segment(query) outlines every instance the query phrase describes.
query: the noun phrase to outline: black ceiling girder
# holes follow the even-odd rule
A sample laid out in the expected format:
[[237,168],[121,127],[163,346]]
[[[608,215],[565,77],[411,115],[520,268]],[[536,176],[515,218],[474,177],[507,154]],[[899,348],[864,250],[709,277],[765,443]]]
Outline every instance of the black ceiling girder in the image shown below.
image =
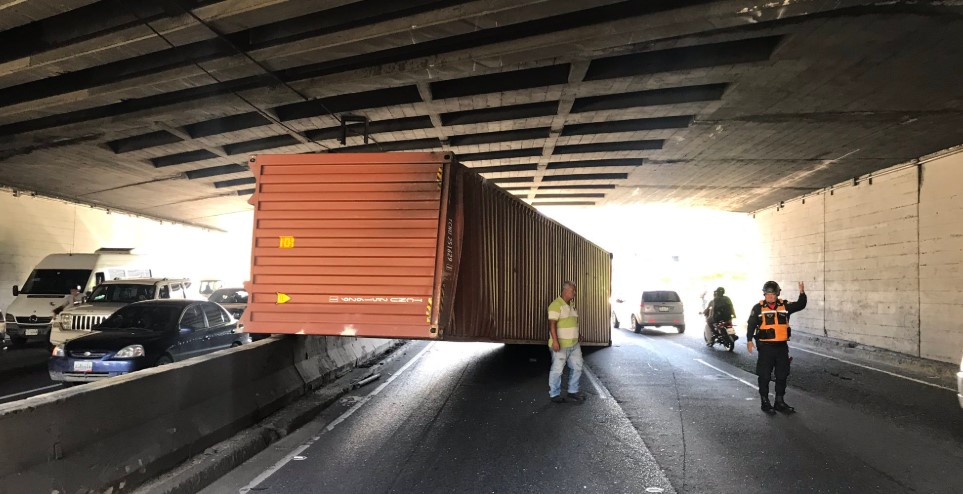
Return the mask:
[[661,117],[610,121],[591,123],[566,125],[561,132],[561,136],[589,135],[608,133],[635,132],[640,131],[687,128],[695,116],[687,115],[683,116]]
[[251,170],[246,166],[238,164],[229,164],[193,170],[185,171],[187,178],[192,180],[197,179],[229,174],[248,172]]
[[629,175],[626,173],[587,173],[585,174],[553,175],[547,175],[542,178],[542,182],[572,181],[587,180],[619,180],[626,179]]
[[551,127],[541,127],[539,128],[517,129],[513,130],[452,136],[449,139],[450,146],[462,146],[505,142],[531,140],[536,139],[547,139],[550,135]]
[[584,80],[590,81],[626,77],[633,77],[663,72],[689,70],[718,66],[767,61],[783,36],[771,36],[661,50],[623,55],[597,59],[591,61]]
[[618,158],[614,159],[583,160],[573,161],[561,161],[548,163],[547,169],[564,169],[581,168],[604,167],[629,166],[632,167],[642,166],[646,160],[642,158]]
[[474,161],[500,159],[541,156],[543,151],[541,147],[536,148],[530,148],[493,151],[474,153],[467,153],[457,154],[456,157],[461,161]]
[[444,113],[440,114],[441,121],[443,126],[451,126],[530,118],[553,116],[558,113],[558,101],[541,102],[506,106]]
[[593,153],[623,151],[634,151],[657,150],[662,149],[665,140],[633,140],[635,141],[611,142],[603,142],[584,144],[555,146],[553,154],[557,155],[566,154]]
[[119,154],[182,141],[183,139],[169,132],[162,130],[115,140],[105,143],[115,154]]
[[721,99],[728,86],[726,83],[674,87],[598,96],[577,98],[570,112],[577,113],[653,106],[712,101]]

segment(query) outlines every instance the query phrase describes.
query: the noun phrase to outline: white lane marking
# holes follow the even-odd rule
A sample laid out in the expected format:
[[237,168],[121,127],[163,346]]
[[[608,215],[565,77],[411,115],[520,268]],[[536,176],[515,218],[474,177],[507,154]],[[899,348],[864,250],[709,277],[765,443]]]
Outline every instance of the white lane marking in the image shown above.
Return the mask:
[[758,391],[758,384],[754,384],[740,378],[734,375],[719,368],[708,363],[701,359],[693,359],[696,361],[704,365],[735,379],[740,382]]
[[679,344],[669,340],[660,338],[658,339],[652,336],[648,335],[642,335],[645,339],[649,340],[654,341],[664,342],[682,349],[692,353],[697,353],[697,351],[691,348],[681,344]]
[[[433,342],[428,344],[425,348],[409,361],[387,380],[373,391],[361,399],[351,408],[332,422],[325,428],[325,432],[331,431],[336,426],[352,415],[373,397],[379,393],[388,385],[401,375],[427,352],[432,347]],[[291,452],[279,461],[256,477],[247,485],[241,488],[238,492],[244,494],[254,489],[295,458],[320,439],[320,435],[314,437]]]
[[[888,371],[861,364],[813,351],[804,349],[795,344],[790,350],[797,350],[826,358],[862,368],[879,372],[895,377],[941,389],[954,392],[959,392],[956,389],[932,383],[902,375]],[[668,340],[659,340],[667,343],[692,352],[696,350]],[[657,339],[647,335],[643,335],[646,339],[655,340]]]
[[602,399],[606,399],[611,398],[611,395],[605,387],[601,383],[587,365],[584,365],[583,370],[586,375],[593,386],[601,398]]
[[37,392],[63,386],[60,384],[54,384],[34,389],[20,392],[7,395],[3,396],[0,396],[0,400]]
[[888,371],[853,362],[817,352],[801,348],[798,346],[793,346],[790,350],[797,350],[826,358],[862,368],[875,371],[899,378],[925,385],[954,392],[958,392],[957,389],[947,387],[932,383],[902,375]]

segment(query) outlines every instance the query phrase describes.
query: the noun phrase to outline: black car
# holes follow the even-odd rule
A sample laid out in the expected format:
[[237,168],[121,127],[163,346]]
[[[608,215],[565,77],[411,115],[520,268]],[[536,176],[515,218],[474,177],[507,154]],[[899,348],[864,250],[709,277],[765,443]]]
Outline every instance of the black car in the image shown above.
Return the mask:
[[212,302],[185,300],[151,300],[132,304],[118,310],[94,329],[95,333],[75,339],[55,348],[48,365],[51,380],[70,382],[89,382],[181,360],[250,342],[250,334],[238,332],[238,324],[225,309]]

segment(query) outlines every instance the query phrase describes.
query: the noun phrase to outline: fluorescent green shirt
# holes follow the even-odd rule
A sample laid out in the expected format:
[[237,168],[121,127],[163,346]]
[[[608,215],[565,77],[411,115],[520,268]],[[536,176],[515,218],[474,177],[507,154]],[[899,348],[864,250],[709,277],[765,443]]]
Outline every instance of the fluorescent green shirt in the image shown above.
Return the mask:
[[[566,348],[575,346],[578,342],[579,337],[578,320],[578,314],[575,308],[565,302],[562,297],[559,297],[548,306],[548,316],[549,320],[557,321],[557,334],[559,339],[560,347]],[[550,347],[552,343],[550,336],[548,343]]]

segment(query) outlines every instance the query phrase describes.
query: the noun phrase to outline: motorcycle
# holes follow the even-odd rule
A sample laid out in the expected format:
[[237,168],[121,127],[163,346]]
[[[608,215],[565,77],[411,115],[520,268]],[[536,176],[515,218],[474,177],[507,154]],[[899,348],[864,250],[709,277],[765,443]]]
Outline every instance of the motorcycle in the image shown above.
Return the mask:
[[735,341],[739,338],[735,333],[736,332],[731,322],[721,321],[710,324],[707,322],[704,333],[704,336],[707,346],[712,347],[717,343],[721,345],[731,352],[735,350]]

